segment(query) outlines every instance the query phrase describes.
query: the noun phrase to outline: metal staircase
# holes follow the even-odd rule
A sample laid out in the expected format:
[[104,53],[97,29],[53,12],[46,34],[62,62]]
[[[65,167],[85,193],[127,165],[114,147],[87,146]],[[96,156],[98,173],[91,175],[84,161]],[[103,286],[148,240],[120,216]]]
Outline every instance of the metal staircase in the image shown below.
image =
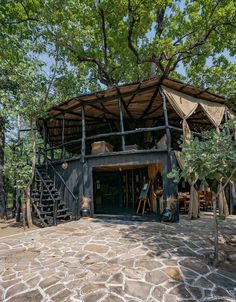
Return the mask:
[[55,188],[54,183],[50,177],[45,169],[36,167],[35,174],[34,185],[31,194],[31,200],[33,208],[33,217],[39,220],[42,227],[44,227],[53,225],[57,225],[59,220],[66,220],[71,219],[71,214],[69,210],[66,206],[59,193],[57,189]]

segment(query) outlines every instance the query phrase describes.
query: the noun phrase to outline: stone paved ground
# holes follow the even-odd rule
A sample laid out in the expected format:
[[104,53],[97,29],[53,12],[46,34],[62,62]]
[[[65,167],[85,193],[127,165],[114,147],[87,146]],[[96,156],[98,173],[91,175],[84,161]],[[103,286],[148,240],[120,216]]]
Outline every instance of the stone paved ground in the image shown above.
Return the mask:
[[[69,223],[50,228],[42,229],[3,238],[0,241],[0,301],[17,302],[29,301],[33,302],[46,301],[95,302],[99,301],[114,302],[126,301],[131,302],[146,301],[150,302],[159,301],[169,302],[182,301],[236,301],[236,268],[232,266],[216,269],[207,265],[204,254],[213,248],[208,240],[212,227],[212,218],[205,216],[199,220],[190,222],[183,218],[179,224],[162,224],[155,222],[130,222],[114,220],[87,219]],[[223,232],[227,234],[236,234],[236,217],[221,223]]]

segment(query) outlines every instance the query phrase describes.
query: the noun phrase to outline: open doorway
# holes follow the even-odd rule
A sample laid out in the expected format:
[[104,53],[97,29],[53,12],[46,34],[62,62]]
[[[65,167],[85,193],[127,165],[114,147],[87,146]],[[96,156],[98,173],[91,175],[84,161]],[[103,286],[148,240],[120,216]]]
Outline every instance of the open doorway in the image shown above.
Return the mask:
[[137,166],[128,166],[98,167],[94,169],[93,174],[94,206],[94,214],[107,214],[118,215],[135,214],[138,204],[138,200],[141,188],[143,184],[147,181],[148,177],[148,171],[147,166],[143,165]]

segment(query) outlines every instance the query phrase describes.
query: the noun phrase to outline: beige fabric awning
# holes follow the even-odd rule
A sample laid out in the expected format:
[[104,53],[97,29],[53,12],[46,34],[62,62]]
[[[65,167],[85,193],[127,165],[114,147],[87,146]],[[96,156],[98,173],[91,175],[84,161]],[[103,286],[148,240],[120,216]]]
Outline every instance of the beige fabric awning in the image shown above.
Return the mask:
[[193,113],[196,109],[198,105],[198,99],[197,99],[193,97],[174,90],[173,89],[162,86],[163,91],[169,101],[174,109],[177,113],[182,119],[186,119],[193,114]]
[[217,127],[220,125],[223,118],[224,114],[226,108],[225,105],[214,102],[207,101],[199,98],[193,97],[191,96],[164,86],[162,86],[163,91],[167,98],[170,103],[176,112],[182,119],[186,119],[192,115],[198,106],[199,104],[208,118],[215,127]]
[[205,113],[214,126],[217,127],[220,125],[224,115],[226,108],[224,105],[203,100],[202,101],[201,99],[199,103]]
[[191,136],[191,131],[187,122],[186,119],[183,119],[183,123],[182,126],[183,130],[183,134],[184,142],[188,144],[189,142],[190,144]]

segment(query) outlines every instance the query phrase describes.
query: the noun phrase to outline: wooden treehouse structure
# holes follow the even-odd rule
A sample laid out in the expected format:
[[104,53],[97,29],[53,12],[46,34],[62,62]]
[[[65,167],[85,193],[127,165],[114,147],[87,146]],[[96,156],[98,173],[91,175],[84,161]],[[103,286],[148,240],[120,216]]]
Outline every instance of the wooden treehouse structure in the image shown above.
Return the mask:
[[[178,141],[182,135],[198,135],[201,130],[217,127],[226,119],[228,110],[224,104],[224,98],[199,88],[171,79],[166,79],[160,83],[158,77],[130,84],[113,87],[105,91],[75,97],[49,110],[49,118],[38,120],[38,127],[45,143],[44,158],[43,166],[37,169],[36,178],[38,185],[33,191],[32,197],[35,201],[35,207],[46,223],[56,223],[57,218],[79,217],[81,203],[83,196],[91,197],[91,214],[132,214],[137,211],[140,191],[144,183],[148,182],[150,186],[149,193],[150,206],[145,211],[159,214],[168,202],[168,197],[172,196],[178,200],[178,185],[166,177],[170,170],[178,165],[174,151],[178,149]],[[156,189],[161,189],[162,193],[158,205],[154,194]],[[40,201],[47,197],[49,202],[44,207]]]

